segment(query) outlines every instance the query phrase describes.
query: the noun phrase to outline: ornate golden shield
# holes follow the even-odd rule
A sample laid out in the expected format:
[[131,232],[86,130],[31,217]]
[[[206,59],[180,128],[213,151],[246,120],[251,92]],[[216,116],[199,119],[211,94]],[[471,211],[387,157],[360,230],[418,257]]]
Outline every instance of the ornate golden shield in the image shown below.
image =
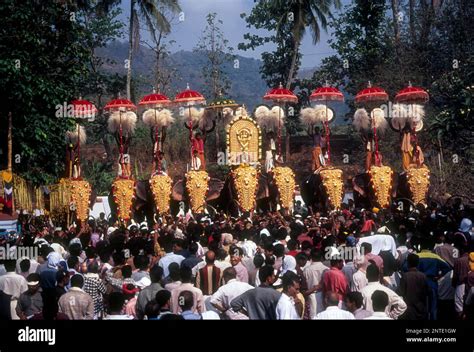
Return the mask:
[[426,205],[426,197],[430,183],[430,170],[425,166],[418,168],[414,167],[410,167],[407,172],[407,180],[410,191],[412,195],[412,201],[416,204],[420,203]]
[[321,180],[327,195],[330,206],[334,209],[340,209],[342,201],[343,187],[343,174],[342,170],[333,168],[325,168],[320,171]]
[[170,199],[172,188],[172,182],[170,177],[166,175],[156,175],[151,178],[149,182],[150,182],[150,186],[154,199],[156,207],[159,213],[168,213],[170,206]]
[[232,171],[232,175],[237,193],[239,205],[243,211],[249,211],[253,210],[255,206],[256,194],[258,186],[258,174],[257,170],[253,167],[248,165],[241,165]]
[[275,182],[278,188],[280,199],[280,203],[283,208],[290,209],[293,207],[293,203],[295,187],[295,176],[292,170],[288,167],[277,167],[273,169]]
[[254,120],[247,116],[239,116],[232,121],[227,127],[227,163],[231,165],[249,164],[252,165],[257,164],[261,158],[261,135],[260,128]]
[[188,193],[190,201],[190,205],[192,212],[203,212],[204,210],[208,188],[209,177],[207,171],[196,171],[192,170],[194,171],[189,171],[186,175],[186,189]]
[[390,198],[392,187],[392,176],[393,172],[390,167],[386,166],[371,166],[369,174],[370,174],[372,186],[375,194],[376,201],[381,208],[387,208],[390,204]]
[[115,203],[117,207],[117,215],[120,220],[124,221],[128,221],[131,217],[131,213],[134,197],[135,199],[135,181],[131,179],[124,179],[118,178],[113,182],[112,187],[112,191]]
[[91,188],[90,184],[86,181],[82,180],[70,180],[69,186],[70,188],[71,201],[73,206],[76,212],[77,219],[83,222],[87,221],[89,212],[89,203],[91,192]]

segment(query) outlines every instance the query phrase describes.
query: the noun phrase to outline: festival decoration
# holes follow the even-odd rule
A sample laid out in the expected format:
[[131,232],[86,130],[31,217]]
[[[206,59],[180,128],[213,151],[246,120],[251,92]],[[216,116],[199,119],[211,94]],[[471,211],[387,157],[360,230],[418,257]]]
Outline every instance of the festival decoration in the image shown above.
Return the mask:
[[261,133],[260,128],[256,122],[247,115],[245,109],[241,109],[243,110],[237,111],[237,115],[231,123],[227,127],[227,147],[228,165],[239,165],[245,163],[245,164],[256,165],[261,160]]
[[392,189],[392,178],[393,172],[390,167],[386,166],[375,166],[375,165],[371,167],[369,172],[374,193],[377,204],[382,208],[387,208],[390,204],[390,196]]
[[189,196],[191,210],[195,213],[201,213],[205,211],[206,198],[208,187],[209,176],[207,172],[203,170],[198,171],[192,170],[186,173],[186,189]]
[[134,198],[135,200],[135,181],[130,179],[126,179],[118,178],[113,182],[112,187],[112,192],[114,200],[117,210],[117,217],[122,221],[126,222],[131,219],[131,214]]
[[430,183],[430,170],[425,166],[419,168],[415,167],[410,167],[407,172],[407,180],[412,197],[412,201],[416,204],[420,204],[427,205],[426,198]]
[[91,193],[91,188],[90,184],[86,181],[82,180],[70,180],[69,190],[70,189],[71,202],[75,211],[77,219],[83,222],[88,219],[89,209],[89,201]]
[[273,170],[273,176],[276,184],[278,188],[280,199],[280,203],[283,208],[290,209],[293,207],[294,193],[296,184],[295,181],[295,175],[293,171],[288,167],[275,167]]
[[323,186],[328,197],[328,200],[331,208],[336,209],[340,209],[342,203],[342,199],[344,187],[343,180],[343,170],[331,167],[321,169],[320,173]]
[[258,174],[257,170],[253,167],[245,164],[242,164],[232,171],[232,176],[237,194],[239,207],[240,207],[242,211],[252,211],[255,207],[256,197],[256,193],[258,186]]
[[172,189],[172,181],[170,177],[166,175],[162,174],[160,175],[156,175],[150,178],[149,183],[150,181],[150,187],[155,203],[158,213],[168,213],[170,206],[170,200]]

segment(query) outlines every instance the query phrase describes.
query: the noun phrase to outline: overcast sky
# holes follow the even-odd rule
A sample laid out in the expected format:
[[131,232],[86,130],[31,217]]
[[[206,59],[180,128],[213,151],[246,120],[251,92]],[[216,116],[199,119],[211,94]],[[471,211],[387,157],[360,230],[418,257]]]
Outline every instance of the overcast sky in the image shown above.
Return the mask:
[[[268,45],[260,48],[254,51],[241,51],[237,50],[237,44],[243,41],[243,34],[248,32],[257,33],[257,31],[246,28],[246,23],[240,16],[241,13],[249,13],[254,5],[254,0],[181,0],[180,3],[186,19],[180,23],[176,18],[176,23],[172,29],[172,33],[168,38],[176,41],[172,51],[185,50],[192,50],[199,40],[202,31],[206,25],[206,17],[208,13],[217,12],[217,17],[223,21],[221,28],[225,36],[229,41],[229,45],[235,48],[235,53],[240,55],[259,59],[262,51],[272,51],[272,46]],[[321,59],[334,53],[327,42],[330,37],[331,28],[328,28],[328,33],[322,32],[320,41],[317,45],[313,45],[310,33],[307,33],[303,40],[301,49],[303,56],[301,68],[311,68],[318,65]],[[122,11],[121,20],[127,21],[129,16],[130,0],[126,0],[121,3]],[[142,37],[146,40],[150,38],[148,33],[142,30]],[[343,4],[349,3],[351,0],[342,0]]]

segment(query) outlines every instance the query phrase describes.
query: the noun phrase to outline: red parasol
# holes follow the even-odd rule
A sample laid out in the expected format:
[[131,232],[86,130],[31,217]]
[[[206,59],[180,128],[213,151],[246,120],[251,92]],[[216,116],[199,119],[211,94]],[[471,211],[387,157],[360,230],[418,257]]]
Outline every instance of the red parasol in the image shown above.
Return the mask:
[[148,95],[144,96],[139,103],[139,105],[141,105],[153,107],[160,107],[165,106],[171,104],[171,100],[165,95],[157,93],[154,90],[153,93]]
[[358,92],[355,99],[355,102],[359,104],[363,103],[372,102],[384,102],[388,101],[388,94],[381,88],[377,87],[373,87],[369,80],[368,87]]
[[[263,100],[270,100],[278,104],[285,103],[297,103],[298,99],[296,95],[290,90],[283,87],[282,83],[280,83],[278,88],[272,89],[264,95]],[[281,129],[280,122],[281,120],[279,115],[278,123],[279,121],[278,130],[278,154],[281,158]]]
[[323,122],[325,128],[327,141],[326,142],[327,145],[328,163],[329,166],[331,161],[330,154],[331,156],[330,149],[330,133],[329,122],[327,119],[328,114],[327,111],[327,101],[337,101],[342,102],[344,101],[344,97],[343,93],[338,90],[338,89],[334,87],[330,87],[327,82],[323,87],[318,88],[314,90],[310,97],[310,101],[324,101],[326,108],[326,121]]
[[[164,107],[171,104],[171,102],[167,96],[162,94],[157,93],[154,89],[153,92],[154,93],[144,96],[139,103],[139,105],[154,108],[155,112],[155,121],[156,119],[156,108]],[[160,173],[161,170],[161,163],[158,157],[160,150],[160,143],[158,142],[159,134],[159,128],[155,126],[154,136],[156,144],[157,142],[158,147],[156,150],[155,159],[158,160],[156,167]],[[155,169],[152,171],[155,172]],[[155,164],[154,165],[155,168]]]
[[200,93],[196,91],[190,89],[189,85],[188,83],[186,90],[183,91],[177,94],[175,98],[174,103],[179,104],[194,105],[205,104],[206,102],[204,96]]
[[413,87],[410,81],[408,87],[405,88],[399,91],[395,97],[395,103],[414,104],[424,104],[429,100],[429,96],[427,92],[423,89],[419,87]]
[[118,98],[119,99],[114,99],[107,103],[107,104],[104,108],[105,110],[109,110],[116,109],[124,108],[128,110],[134,110],[137,108],[136,107],[130,100],[126,99]]
[[311,102],[312,101],[338,101],[342,102],[344,101],[344,97],[343,93],[338,90],[337,88],[328,86],[326,84],[326,86],[315,89],[309,98]]
[[280,82],[280,84],[278,88],[271,89],[269,92],[267,92],[263,98],[265,100],[270,100],[279,103],[295,103],[299,102],[297,97],[293,92],[289,90],[284,88]]
[[90,117],[95,115],[98,111],[94,104],[88,101],[81,98],[72,101],[71,104],[73,107],[73,117],[76,118]]
[[[192,105],[206,104],[206,100],[202,94],[196,91],[190,89],[189,84],[187,84],[187,89],[177,94],[175,98],[174,103],[181,105],[181,104],[189,106],[190,111]],[[189,117],[190,137],[191,141],[193,141],[193,132],[191,112]],[[191,145],[190,151],[191,159],[191,164],[193,161],[193,151]]]

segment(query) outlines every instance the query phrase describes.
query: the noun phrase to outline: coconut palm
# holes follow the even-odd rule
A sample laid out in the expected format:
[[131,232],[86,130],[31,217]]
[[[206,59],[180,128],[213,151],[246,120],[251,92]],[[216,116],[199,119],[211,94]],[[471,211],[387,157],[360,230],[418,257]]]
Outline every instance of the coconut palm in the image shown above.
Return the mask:
[[276,6],[287,9],[279,21],[278,31],[285,24],[290,26],[293,36],[293,55],[286,85],[286,88],[290,88],[295,73],[299,48],[308,27],[313,39],[313,43],[316,44],[320,41],[321,28],[327,30],[327,18],[332,16],[331,7],[340,8],[341,4],[340,0],[277,0],[273,2]]
[[131,99],[131,82],[133,51],[138,48],[140,40],[140,21],[144,20],[147,28],[151,33],[153,38],[155,38],[154,34],[155,30],[168,34],[171,28],[171,24],[165,15],[165,10],[175,14],[181,11],[181,10],[178,0],[130,0],[130,7],[129,32],[129,48],[128,55],[127,78],[126,86],[127,94],[127,98]]

